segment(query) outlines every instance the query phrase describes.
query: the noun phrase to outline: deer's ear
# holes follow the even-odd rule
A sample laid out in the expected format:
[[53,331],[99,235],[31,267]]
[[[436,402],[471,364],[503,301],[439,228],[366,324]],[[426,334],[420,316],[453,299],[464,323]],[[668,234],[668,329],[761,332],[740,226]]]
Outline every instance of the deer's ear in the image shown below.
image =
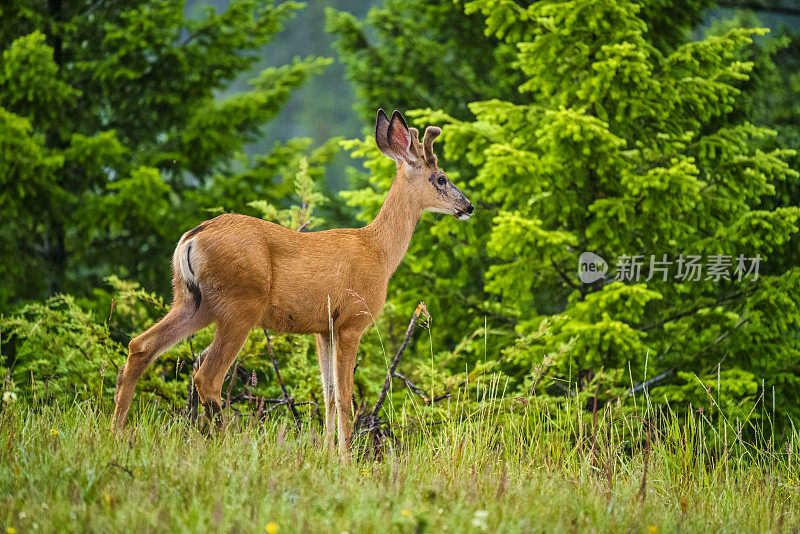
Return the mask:
[[407,162],[412,162],[417,160],[410,151],[411,141],[411,135],[404,119],[399,111],[395,110],[390,120],[381,108],[377,114],[375,137],[378,148],[387,156],[397,161],[401,159]]
[[390,152],[390,147],[388,137],[388,131],[390,122],[383,109],[378,109],[375,128],[375,138],[378,148],[386,155],[393,158],[393,156]]

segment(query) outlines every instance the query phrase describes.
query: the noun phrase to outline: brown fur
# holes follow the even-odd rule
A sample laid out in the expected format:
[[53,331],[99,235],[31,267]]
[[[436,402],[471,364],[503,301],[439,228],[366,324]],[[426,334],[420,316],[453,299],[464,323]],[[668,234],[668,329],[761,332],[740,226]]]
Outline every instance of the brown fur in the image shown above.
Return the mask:
[[[424,150],[397,111],[390,120],[380,110],[375,135],[380,148],[397,162],[397,174],[378,216],[367,227],[302,233],[246,215],[223,214],[184,234],[173,257],[173,303],[170,312],[154,326],[130,342],[128,362],[120,372],[117,386],[114,427],[123,428],[136,384],[145,368],[162,352],[212,322],[218,323],[214,339],[194,377],[195,386],[208,415],[214,418],[222,408],[221,391],[223,379],[251,329],[258,327],[285,333],[315,334],[325,398],[327,443],[334,445],[334,413],[338,413],[339,449],[343,457],[348,453],[351,435],[350,410],[356,354],[362,333],[384,309],[388,280],[402,260],[421,214],[428,209],[466,217],[472,212],[472,205],[448,179],[444,185],[428,180],[435,173],[447,176],[422,157]],[[188,289],[194,284],[203,297],[196,300]]]

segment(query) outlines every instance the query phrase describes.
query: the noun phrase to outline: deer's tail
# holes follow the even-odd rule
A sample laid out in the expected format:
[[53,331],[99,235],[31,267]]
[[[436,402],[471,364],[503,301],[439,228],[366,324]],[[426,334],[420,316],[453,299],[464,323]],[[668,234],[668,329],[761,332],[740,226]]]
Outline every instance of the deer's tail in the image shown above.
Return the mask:
[[173,257],[173,271],[178,283],[176,289],[179,287],[186,289],[194,300],[195,307],[199,308],[202,301],[202,293],[196,277],[196,271],[193,265],[197,265],[197,248],[193,247],[195,239],[183,237],[176,248]]

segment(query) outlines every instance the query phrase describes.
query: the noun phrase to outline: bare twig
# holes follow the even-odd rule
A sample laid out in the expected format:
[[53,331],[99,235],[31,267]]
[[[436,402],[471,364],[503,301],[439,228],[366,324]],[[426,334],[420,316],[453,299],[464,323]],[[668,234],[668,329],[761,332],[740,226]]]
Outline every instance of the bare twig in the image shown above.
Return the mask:
[[114,461],[108,463],[109,467],[114,467],[119,469],[123,471],[132,477],[134,477],[134,473],[129,469],[125,467]]
[[372,418],[376,418],[382,407],[391,385],[391,380],[402,356],[410,342],[413,333],[417,324],[422,308],[422,303],[420,303],[415,310],[408,327],[403,341],[392,361],[386,377],[380,394],[371,414]]
[[446,399],[452,396],[450,392],[431,398],[431,395],[424,389],[418,386],[405,376],[399,372],[396,371],[393,376],[403,381],[403,382],[409,390],[418,395],[424,402],[424,403],[429,405],[436,402]]
[[383,445],[386,439],[395,440],[389,421],[379,419],[379,414],[391,387],[392,378],[397,377],[404,381],[411,391],[417,392],[414,385],[404,377],[395,371],[402,356],[409,345],[420,316],[425,313],[424,303],[419,303],[413,314],[400,347],[391,362],[384,383],[377,401],[371,410],[366,410],[366,404],[363,398],[360,405],[356,406],[356,414],[354,428],[359,430],[356,438],[367,435],[372,446],[373,453],[377,457],[381,457],[383,452]]
[[642,390],[647,388],[654,383],[658,382],[670,376],[674,373],[674,369],[671,369],[652,378],[646,381],[642,382],[628,390],[627,395],[630,396],[635,394]]
[[300,415],[297,410],[294,398],[289,393],[282,379],[272,346],[268,332],[264,328],[263,332],[266,338],[268,350],[276,376],[285,400],[294,417],[298,429],[300,429],[302,425],[302,421]]
[[393,377],[395,377],[403,381],[403,382],[409,390],[418,395],[426,404],[430,404],[430,396],[427,391],[420,387],[415,384],[401,373],[397,371],[393,373]]
[[[237,357],[235,362],[233,370],[230,377],[228,387],[226,393],[226,398],[225,407],[231,406],[231,392],[233,384],[236,378],[238,367],[239,369],[239,362]],[[249,373],[245,382],[249,378]]]
[[310,420],[317,418],[321,425],[323,424],[323,420],[320,412],[318,403],[316,397],[312,391],[310,394],[312,401],[310,401],[315,407],[313,411],[309,417]]
[[663,327],[665,324],[693,315],[702,309],[714,307],[731,300],[734,300],[742,296],[748,296],[748,293],[741,291],[736,293],[722,297],[721,297],[714,302],[708,302],[694,307],[688,310],[675,314],[660,321],[640,328],[643,331],[647,331]]
[[552,266],[561,279],[567,284],[574,289],[578,290],[583,298],[586,294],[586,288],[582,285],[577,284],[570,279],[562,268],[551,258],[550,262]]
[[194,386],[194,374],[199,368],[205,356],[205,349],[201,354],[196,357],[193,348],[192,340],[194,336],[189,336],[188,342],[192,359],[192,367],[187,387],[187,416],[189,417],[190,423],[196,421],[198,416],[199,395]]

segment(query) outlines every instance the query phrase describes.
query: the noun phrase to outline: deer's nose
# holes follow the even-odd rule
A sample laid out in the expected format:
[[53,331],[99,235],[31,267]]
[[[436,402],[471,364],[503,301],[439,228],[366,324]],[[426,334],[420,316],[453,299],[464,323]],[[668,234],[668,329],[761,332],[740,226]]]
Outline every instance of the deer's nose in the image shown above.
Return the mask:
[[470,204],[468,201],[468,206],[466,210],[466,213],[470,215],[474,212],[474,207],[471,202]]

